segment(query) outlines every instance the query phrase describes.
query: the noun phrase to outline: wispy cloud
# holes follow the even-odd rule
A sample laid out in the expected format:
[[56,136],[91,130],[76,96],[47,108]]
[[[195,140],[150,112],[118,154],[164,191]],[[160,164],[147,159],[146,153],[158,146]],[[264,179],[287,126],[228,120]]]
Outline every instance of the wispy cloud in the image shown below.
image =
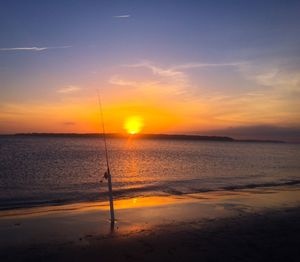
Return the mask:
[[254,62],[247,62],[249,63],[239,66],[239,70],[244,77],[248,80],[253,81],[260,86],[267,87],[271,90],[273,94],[278,93],[286,94],[290,92],[294,95],[296,91],[296,93],[300,94],[300,75],[299,70],[291,70],[283,64],[277,63],[262,63],[258,64]]
[[61,93],[66,94],[75,92],[81,90],[81,88],[77,86],[71,85],[64,87],[56,91],[59,93]]
[[[152,72],[154,76],[159,76],[158,81],[159,81],[161,85],[166,86],[167,86],[172,89],[174,93],[179,94],[183,94],[189,85],[189,79],[188,75],[184,71],[169,67],[164,67],[158,66],[150,62],[147,61],[139,63],[130,65],[125,65],[126,67],[137,68],[144,68],[149,70]],[[164,90],[168,89],[165,87]]]
[[145,95],[164,96],[168,94],[172,94],[174,96],[186,94],[186,90],[189,85],[189,79],[186,73],[182,71],[176,70],[172,68],[158,66],[151,62],[147,61],[145,61],[135,64],[123,65],[123,67],[140,69],[140,68],[148,70],[153,74],[147,81],[138,81],[131,79],[126,78],[126,80],[119,75],[113,75],[109,81],[110,84],[122,86],[130,86],[134,88],[139,92]]
[[121,77],[118,75],[114,75],[109,79],[109,83],[114,85],[125,86],[129,86],[133,87],[138,88],[142,86],[153,86],[159,83],[159,81],[142,81],[126,80]]
[[[146,60],[135,64],[123,65],[123,67],[149,70],[153,75],[150,79],[158,82],[150,86],[140,83],[139,91],[144,91],[144,94],[154,95],[157,99],[161,98],[167,101],[177,101],[179,94],[181,101],[189,102],[189,110],[188,114],[193,115],[195,119],[199,119],[199,125],[203,122],[207,121],[207,125],[211,125],[211,123],[222,126],[233,123],[241,125],[262,124],[282,124],[294,121],[299,114],[297,113],[296,106],[300,92],[299,91],[300,78],[297,72],[285,72],[281,67],[269,66],[259,66],[257,63],[249,61],[236,61],[225,63],[206,63],[194,62],[167,66],[163,66]],[[222,67],[228,68],[232,74],[231,78],[225,79],[221,84],[218,82],[212,84],[213,88],[206,86],[206,82],[201,83],[198,79],[193,78],[196,72],[190,72],[190,69],[197,69],[201,70],[205,68],[214,70]],[[232,77],[244,78],[251,83],[251,85],[240,88],[240,81],[236,84],[231,82]],[[130,79],[127,78],[125,83],[120,77],[111,82],[121,85],[129,84]],[[262,85],[270,87],[262,89]],[[182,107],[179,101],[177,107]]]
[[150,62],[146,61],[142,62],[137,64],[125,65],[126,67],[139,68],[145,68],[151,70],[154,75],[158,75],[164,77],[169,77],[182,76],[183,72],[179,71],[174,68],[165,68],[157,66]]
[[189,63],[176,66],[173,67],[173,69],[178,69],[176,70],[182,69],[180,70],[187,69],[199,68],[212,67],[234,67],[239,66],[245,63],[241,62],[233,62],[231,63]]
[[141,67],[149,69],[154,73],[152,74],[158,75],[164,77],[170,77],[185,78],[186,74],[183,70],[196,68],[215,67],[237,67],[243,64],[242,62],[224,63],[192,63],[182,64],[165,68],[157,66],[150,62],[146,61],[137,64],[125,65],[127,67],[137,67],[135,68]]
[[159,77],[160,83],[165,86],[166,85],[172,88],[174,93],[182,95],[184,94],[186,95],[191,93],[192,85],[189,73],[187,70],[191,69],[200,68],[198,69],[204,68],[227,67],[238,67],[244,63],[242,62],[218,63],[203,63],[197,62],[182,64],[171,66],[165,67],[159,66],[151,62],[146,60],[135,64],[124,65],[125,67],[134,68],[144,68],[150,70],[154,75]]
[[128,14],[123,14],[125,15],[117,15],[112,17],[115,18],[119,18],[120,19],[125,18],[129,18],[132,16]]
[[61,123],[62,125],[71,126],[76,125],[76,122],[68,121],[63,122]]
[[70,48],[73,46],[57,46],[53,47],[12,47],[4,48],[0,48],[0,51],[42,51],[52,49],[61,49]]
[[14,48],[0,48],[0,51],[41,51],[49,49],[46,47],[16,47]]

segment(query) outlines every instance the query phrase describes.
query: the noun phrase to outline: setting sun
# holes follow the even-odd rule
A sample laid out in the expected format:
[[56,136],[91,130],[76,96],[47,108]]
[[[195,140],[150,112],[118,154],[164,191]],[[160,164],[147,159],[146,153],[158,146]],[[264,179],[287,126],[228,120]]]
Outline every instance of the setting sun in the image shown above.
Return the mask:
[[126,119],[124,126],[125,130],[126,128],[127,133],[132,134],[136,134],[140,132],[143,126],[143,122],[142,118],[134,116],[135,117],[130,117]]

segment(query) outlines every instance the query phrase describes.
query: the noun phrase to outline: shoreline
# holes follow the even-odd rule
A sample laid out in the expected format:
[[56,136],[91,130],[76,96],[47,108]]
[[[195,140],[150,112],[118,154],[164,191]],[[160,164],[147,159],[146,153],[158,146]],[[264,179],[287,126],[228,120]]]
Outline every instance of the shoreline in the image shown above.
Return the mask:
[[[208,187],[203,189],[193,190],[189,192],[183,192],[175,189],[171,189],[167,187],[156,185],[151,184],[145,187],[133,187],[129,189],[117,188],[114,189],[114,197],[116,201],[130,199],[138,197],[144,197],[144,198],[156,196],[163,197],[171,197],[180,196],[189,198],[190,195],[207,193],[212,194],[220,192],[236,192],[250,190],[261,190],[272,189],[287,187],[300,187],[300,180],[296,179],[296,180],[281,181],[280,183],[272,182],[267,182],[259,184],[251,183],[243,185],[227,186],[222,187],[213,189]],[[19,210],[24,210],[29,209],[66,206],[75,204],[79,204],[90,203],[87,205],[105,202],[107,198],[107,192],[101,192],[101,198],[95,199],[90,196],[86,196],[85,198],[81,199],[51,200],[38,201],[30,202],[14,202],[4,205],[0,201],[0,215],[1,217],[1,212]]]
[[[206,190],[199,192],[172,194],[162,191],[163,192],[158,191],[153,195],[134,196],[114,199],[116,209],[125,209],[160,206],[160,205],[179,204],[197,202],[201,203],[206,202],[211,205],[212,201],[221,203],[226,199],[233,199],[235,196],[247,199],[247,196],[252,196],[263,194],[270,194],[281,195],[285,192],[299,192],[299,205],[300,203],[300,185],[298,180],[296,181],[287,182],[279,185],[264,185],[257,187],[248,186],[228,187],[222,189],[212,190]],[[80,201],[74,201],[58,203],[33,206],[28,206],[13,208],[9,208],[0,210],[0,218],[7,217],[32,215],[40,213],[45,213],[46,214],[54,212],[76,211],[83,212],[86,210],[109,210],[109,205],[108,200],[102,200]],[[282,205],[281,201],[278,199],[277,206]]]
[[[137,134],[113,133],[109,133],[105,135],[109,138],[126,139],[144,139],[167,140],[176,140],[191,141],[195,141],[226,142],[232,142],[255,143],[288,143],[288,141],[269,139],[256,139],[254,138],[240,139],[229,136],[223,135],[212,135],[190,134],[155,134],[141,133]],[[38,133],[32,132],[34,133],[24,133],[4,134],[0,134],[0,137],[22,137],[51,138],[103,138],[103,133]],[[299,141],[295,141],[291,143],[299,143]]]
[[[117,222],[112,232],[108,218],[108,206],[106,202],[89,202],[58,206],[33,208],[21,210],[0,211],[0,260],[5,261],[18,261],[38,259],[45,261],[83,261],[87,256],[91,262],[103,257],[108,258],[113,246],[119,251],[113,255],[115,261],[148,261],[161,257],[174,261],[180,254],[188,256],[192,260],[201,254],[209,260],[215,255],[215,245],[222,249],[222,245],[228,245],[227,241],[245,241],[249,238],[250,243],[276,241],[272,236],[279,233],[278,241],[283,245],[288,248],[280,238],[288,233],[294,235],[290,240],[298,239],[295,234],[299,233],[300,203],[300,186],[287,186],[278,188],[265,188],[234,191],[223,191],[193,194],[181,196],[161,196],[126,199],[115,201]],[[231,251],[237,262],[242,259],[240,251]],[[254,247],[247,244],[244,248],[246,252],[255,251]],[[197,245],[206,247],[198,250]],[[265,235],[268,240],[261,240]],[[269,227],[270,232],[263,231]],[[189,243],[182,246],[182,242]]]

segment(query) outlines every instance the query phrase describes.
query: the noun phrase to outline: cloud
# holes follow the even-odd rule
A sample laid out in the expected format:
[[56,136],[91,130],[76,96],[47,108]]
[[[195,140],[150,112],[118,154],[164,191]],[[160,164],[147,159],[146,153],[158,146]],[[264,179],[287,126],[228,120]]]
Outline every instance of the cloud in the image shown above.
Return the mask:
[[291,98],[296,99],[296,98],[300,99],[300,73],[298,68],[294,69],[290,69],[288,65],[292,63],[282,63],[278,62],[266,63],[258,63],[254,61],[253,62],[249,61],[249,62],[239,66],[238,68],[240,73],[243,75],[246,80],[249,80],[256,84],[260,89],[270,93],[269,95],[274,98],[281,99]]
[[76,122],[68,121],[64,122],[60,123],[63,125],[69,126],[76,125]]
[[189,85],[189,77],[185,72],[173,69],[174,68],[164,67],[158,66],[151,62],[147,61],[145,61],[135,64],[126,64],[122,66],[124,67],[136,69],[144,69],[149,70],[152,74],[147,81],[143,81],[137,82],[131,79],[124,80],[120,76],[111,78],[110,83],[121,85],[125,85],[129,84],[145,94],[159,95],[163,95],[170,94],[177,96],[178,95],[184,95]]
[[300,126],[287,127],[272,125],[253,125],[251,126],[240,126],[222,129],[203,132],[192,132],[195,133],[208,135],[229,136],[239,139],[254,139],[277,140],[281,140],[293,142],[300,142]]
[[123,14],[125,15],[121,15],[113,16],[113,18],[121,19],[124,18],[129,18],[132,16],[128,14]]
[[0,48],[0,51],[42,51],[52,49],[61,49],[70,48],[73,46],[58,46],[54,47],[20,47],[4,48]]
[[109,83],[114,85],[123,86],[129,86],[137,88],[143,86],[152,86],[159,83],[159,81],[140,81],[126,80],[117,75],[114,75],[109,79]]
[[41,51],[49,49],[46,47],[17,47],[15,48],[0,48],[0,51]]
[[[137,88],[131,92],[140,92],[145,98],[149,99],[154,98],[161,101],[171,101],[176,107],[181,108],[187,119],[190,117],[194,127],[197,126],[202,129],[223,127],[231,125],[235,126],[239,125],[244,126],[268,124],[269,125],[281,125],[283,126],[299,122],[300,76],[297,70],[289,70],[283,66],[277,66],[273,63],[271,66],[255,61],[235,61],[227,63],[203,63],[197,62],[165,66],[153,63],[147,60],[144,60],[138,63],[122,65],[127,68],[126,78],[122,79],[122,75],[113,77],[110,83],[122,86],[131,86]],[[223,77],[224,81],[213,81],[212,76],[217,78],[219,72],[213,70],[220,69],[229,71],[227,77]],[[146,76],[147,81],[153,81],[151,85],[140,81],[136,82],[136,76],[143,79]],[[197,72],[205,69],[212,70],[211,74],[205,75]],[[191,130],[192,125],[187,123],[186,130]],[[184,104],[189,104],[188,109]],[[131,69],[138,72],[131,72]],[[132,79],[127,77],[132,75]],[[197,70],[192,72],[190,69]]]
[[183,70],[196,68],[215,67],[227,67],[225,66],[237,67],[242,64],[244,64],[242,62],[226,63],[192,63],[182,64],[170,67],[165,68],[157,66],[150,62],[146,61],[137,64],[125,65],[127,67],[142,68],[146,68],[152,71],[153,74],[163,77],[175,77],[177,81],[178,80],[181,81],[185,81],[187,80],[187,76],[185,72]]
[[130,65],[125,65],[126,67],[135,68],[143,68],[147,69],[151,71],[153,75],[158,77],[159,78],[154,80],[158,83],[157,85],[159,91],[163,93],[167,92],[171,92],[174,94],[183,95],[187,90],[190,85],[189,76],[183,71],[168,67],[162,67],[155,65],[150,62],[147,61],[139,63]]
[[176,70],[173,68],[164,68],[157,66],[150,62],[146,61],[145,62],[141,62],[136,64],[127,65],[123,65],[127,67],[138,68],[145,68],[151,70],[153,74],[158,75],[164,77],[174,77],[183,76],[183,72]]
[[146,60],[139,63],[134,64],[124,65],[125,67],[134,68],[144,68],[150,70],[154,75],[159,77],[159,81],[162,87],[166,90],[166,86],[169,86],[168,90],[170,93],[173,89],[174,94],[184,95],[187,96],[191,96],[193,85],[189,74],[186,70],[195,68],[218,67],[228,67],[226,66],[234,67],[238,67],[242,62],[222,63],[202,63],[198,62],[192,63],[181,64],[173,66],[165,67],[158,66],[151,62]]
[[235,62],[231,63],[190,63],[179,65],[172,68],[175,69],[180,70],[187,69],[197,68],[214,67],[225,67],[229,66],[232,67],[236,67],[241,65],[245,63],[242,62]]
[[[130,86],[136,88],[136,91],[141,92],[145,95],[148,95],[164,97],[173,97],[173,99],[178,99],[178,95],[183,101],[192,101],[199,100],[198,94],[199,92],[199,86],[193,82],[190,73],[187,69],[197,68],[201,69],[207,67],[213,68],[216,67],[236,67],[241,64],[241,62],[221,63],[202,63],[198,62],[174,65],[172,66],[162,66],[154,63],[148,60],[143,60],[134,64],[123,64],[122,67],[137,69],[145,69],[151,72],[153,76],[148,76],[148,81],[138,81],[128,78],[129,73],[126,78],[122,78],[122,75],[115,75],[110,78],[109,83],[114,85],[125,86]],[[203,93],[201,93],[201,97],[203,98]]]
[[70,85],[65,87],[64,87],[56,91],[59,93],[68,94],[66,93],[71,93],[81,90],[81,88],[77,86]]

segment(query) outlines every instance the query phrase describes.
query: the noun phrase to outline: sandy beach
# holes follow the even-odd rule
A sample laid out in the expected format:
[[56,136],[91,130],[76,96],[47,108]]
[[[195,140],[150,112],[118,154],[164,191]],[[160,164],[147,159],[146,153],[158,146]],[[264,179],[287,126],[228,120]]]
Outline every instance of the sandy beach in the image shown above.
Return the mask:
[[166,195],[118,200],[115,202],[117,221],[113,230],[108,220],[108,206],[106,202],[88,202],[57,206],[49,206],[36,208],[9,210],[0,212],[0,261],[179,261],[183,260],[198,261],[299,261],[300,256],[298,245],[300,238],[300,186],[289,186],[287,187],[253,189],[234,191],[222,191],[174,196]]
[[300,9],[300,1],[267,1],[151,0],[72,1],[2,0],[0,11],[0,179],[0,262],[178,262],[258,262],[300,262]]

